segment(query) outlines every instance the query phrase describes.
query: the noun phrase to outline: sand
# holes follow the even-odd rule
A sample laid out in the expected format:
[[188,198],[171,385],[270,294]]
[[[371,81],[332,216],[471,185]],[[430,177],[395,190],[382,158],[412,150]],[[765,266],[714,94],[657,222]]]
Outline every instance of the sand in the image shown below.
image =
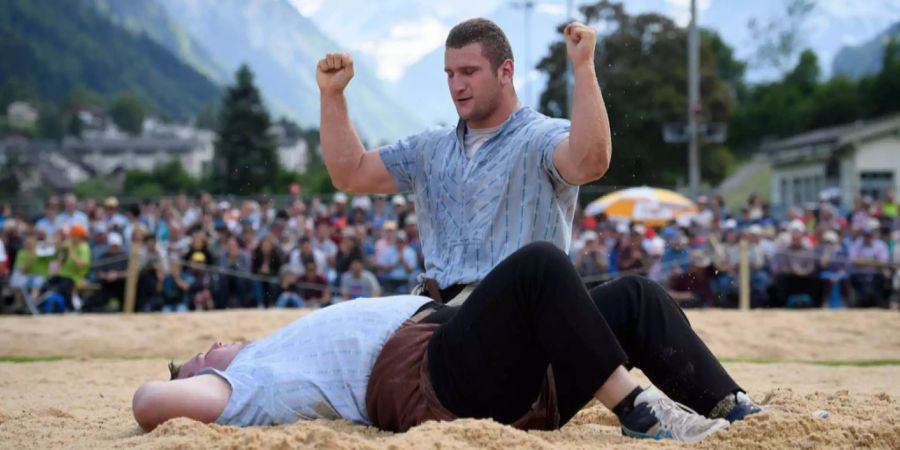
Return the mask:
[[[552,432],[523,432],[490,421],[464,420],[446,423],[427,423],[400,435],[342,422],[310,422],[278,427],[240,428],[207,425],[185,419],[171,420],[151,433],[142,433],[131,416],[130,401],[134,390],[145,380],[166,378],[169,358],[184,358],[207,348],[211,340],[257,339],[306,313],[300,310],[234,311],[175,315],[14,317],[0,318],[0,448],[168,448],[187,449],[226,448],[321,448],[325,449],[472,448],[668,448],[685,446],[677,443],[638,441],[620,436],[614,416],[598,404],[590,404],[560,431]],[[690,311],[689,319],[736,380],[768,408],[766,413],[736,424],[692,448],[900,448],[900,315],[889,311]],[[811,416],[815,410],[829,411],[826,420]]]

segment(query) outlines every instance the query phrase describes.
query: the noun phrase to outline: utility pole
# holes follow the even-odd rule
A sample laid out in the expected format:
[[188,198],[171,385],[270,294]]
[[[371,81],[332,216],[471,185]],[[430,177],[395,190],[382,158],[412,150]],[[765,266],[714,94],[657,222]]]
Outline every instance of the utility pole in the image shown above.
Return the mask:
[[691,196],[695,198],[699,195],[700,181],[699,144],[698,127],[701,110],[699,95],[699,38],[697,24],[696,0],[691,0],[691,15],[688,33],[688,101],[687,119],[688,147],[689,187]]
[[[571,62],[567,55],[565,56],[566,64],[566,72],[565,76],[566,88],[566,107],[568,110],[568,117],[570,120],[572,116],[573,102],[573,70]],[[566,10],[567,22],[570,23],[573,21],[573,0],[566,0]],[[564,44],[565,42],[565,36],[564,38]]]
[[532,87],[529,78],[530,73],[533,68],[530,55],[531,39],[531,14],[534,7],[534,0],[512,2],[512,7],[523,9],[524,13],[524,38],[525,42],[524,49],[524,60],[522,65],[524,77],[524,91],[525,105],[531,106],[532,100]]

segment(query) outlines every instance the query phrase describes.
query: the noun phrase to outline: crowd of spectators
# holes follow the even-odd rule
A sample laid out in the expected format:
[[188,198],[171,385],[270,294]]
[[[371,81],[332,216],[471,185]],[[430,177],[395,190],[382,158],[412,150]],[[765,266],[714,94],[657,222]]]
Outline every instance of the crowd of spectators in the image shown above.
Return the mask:
[[402,195],[352,198],[338,192],[326,203],[315,197],[307,201],[297,196],[277,205],[270,199],[231,201],[217,200],[206,193],[194,198],[183,195],[122,206],[114,196],[99,202],[89,198],[80,203],[74,194],[47,200],[39,217],[26,218],[13,215],[7,206],[3,212],[0,245],[0,279],[9,298],[4,302],[20,309],[31,303],[46,311],[114,311],[123,309],[130,256],[136,259],[136,311],[178,311],[245,307],[294,307],[326,305],[348,299],[410,292],[424,266],[413,203]]
[[[122,206],[116,198],[79,200],[72,194],[48,199],[38,217],[21,217],[4,208],[0,217],[0,273],[6,310],[26,311],[28,305],[40,311],[122,311],[131,258],[136,276],[135,310],[168,312],[227,308],[316,307],[356,298],[409,293],[424,269],[414,203],[402,195],[351,198],[339,192],[327,200],[295,196],[280,203],[269,199],[230,201],[202,194],[194,198],[182,195]],[[740,242],[745,239],[749,263],[751,302],[754,307],[849,306],[897,307],[900,296],[900,222],[897,203],[890,194],[880,199],[860,198],[850,211],[843,211],[828,200],[804,209],[794,209],[778,220],[755,194],[739,210],[729,211],[719,197],[698,197],[699,214],[654,227],[607,219],[604,215],[576,217],[571,246],[571,259],[589,286],[626,273],[640,273],[664,284],[683,306],[735,307],[738,301]]]
[[756,307],[898,307],[900,300],[900,228],[899,207],[891,192],[878,199],[859,197],[852,209],[843,212],[834,201],[825,200],[805,208],[792,208],[781,218],[773,217],[769,206],[756,195],[751,195],[739,209],[729,210],[719,196],[697,198],[699,214],[670,221],[659,228],[608,220],[604,216],[579,218],[576,223],[571,251],[572,260],[588,284],[602,282],[623,272],[642,274],[663,284],[683,306],[736,307],[739,299],[739,269],[742,240],[746,241],[751,306]]

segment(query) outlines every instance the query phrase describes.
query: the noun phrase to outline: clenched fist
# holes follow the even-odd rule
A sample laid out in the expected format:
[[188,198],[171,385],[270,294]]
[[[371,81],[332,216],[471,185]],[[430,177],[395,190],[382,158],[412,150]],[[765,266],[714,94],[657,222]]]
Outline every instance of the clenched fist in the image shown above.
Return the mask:
[[342,93],[354,75],[353,62],[352,57],[346,53],[330,53],[318,62],[316,78],[321,93]]
[[596,30],[578,22],[573,22],[567,26],[564,30],[565,39],[568,55],[572,62],[574,68],[580,67],[581,65],[586,64],[593,66],[594,53],[596,42]]

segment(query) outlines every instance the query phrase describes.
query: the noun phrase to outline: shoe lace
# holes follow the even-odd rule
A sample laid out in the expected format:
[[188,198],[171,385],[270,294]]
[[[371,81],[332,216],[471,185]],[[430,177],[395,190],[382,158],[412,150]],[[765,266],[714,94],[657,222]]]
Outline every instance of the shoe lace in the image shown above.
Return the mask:
[[662,396],[649,404],[652,411],[659,421],[662,431],[668,433],[673,439],[682,440],[692,437],[688,431],[699,425],[707,426],[710,420],[700,415],[690,408],[674,401],[666,397]]

